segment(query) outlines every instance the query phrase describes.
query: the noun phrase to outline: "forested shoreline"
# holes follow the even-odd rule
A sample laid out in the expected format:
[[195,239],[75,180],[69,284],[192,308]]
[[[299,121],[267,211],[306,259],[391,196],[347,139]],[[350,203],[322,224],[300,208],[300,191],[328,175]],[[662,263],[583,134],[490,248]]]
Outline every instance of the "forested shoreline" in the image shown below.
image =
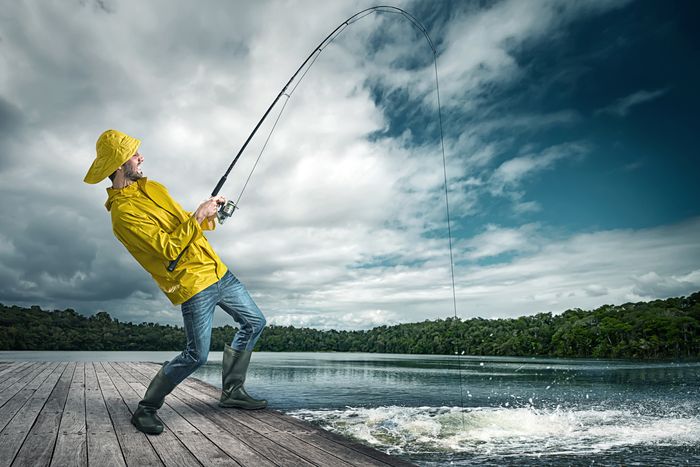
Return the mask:
[[[619,305],[605,305],[594,310],[571,309],[557,315],[546,313],[507,319],[444,319],[379,327],[362,331],[321,330],[271,325],[267,327],[255,349],[261,351],[313,351],[424,354],[453,354],[457,351],[466,355],[664,359],[671,358],[700,359],[700,291],[690,296]],[[103,311],[87,317],[71,309],[50,311],[37,307],[25,308],[0,305],[0,350],[167,351],[179,351],[186,345],[183,327],[150,323],[123,323]],[[213,329],[211,351],[222,351],[224,343],[229,343],[236,329],[229,325]]]

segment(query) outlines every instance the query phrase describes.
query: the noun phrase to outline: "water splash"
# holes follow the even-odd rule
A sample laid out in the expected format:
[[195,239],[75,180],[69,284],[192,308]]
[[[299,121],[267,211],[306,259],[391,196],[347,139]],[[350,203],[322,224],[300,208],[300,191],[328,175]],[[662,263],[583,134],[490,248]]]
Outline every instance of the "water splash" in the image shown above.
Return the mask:
[[585,455],[594,453],[609,452],[635,446],[700,446],[700,416],[675,412],[666,415],[642,414],[635,410],[536,408],[532,406],[522,407],[482,407],[465,409],[463,430],[460,407],[412,407],[386,406],[375,408],[347,408],[340,410],[295,410],[290,415],[319,424],[325,428],[361,441],[393,454],[468,453],[476,455],[503,456]]

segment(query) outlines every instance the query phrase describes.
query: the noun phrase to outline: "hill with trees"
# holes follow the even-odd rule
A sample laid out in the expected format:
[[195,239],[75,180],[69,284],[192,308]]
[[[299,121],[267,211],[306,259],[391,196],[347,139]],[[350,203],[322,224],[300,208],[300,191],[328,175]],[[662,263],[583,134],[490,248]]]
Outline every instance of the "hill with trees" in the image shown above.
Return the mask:
[[[446,319],[377,327],[370,330],[353,331],[323,330],[269,325],[255,348],[260,351],[305,351],[370,352],[416,354],[455,354],[494,356],[534,356],[657,359],[671,358],[700,359],[700,291],[689,296],[618,305],[605,305],[593,310],[572,309],[557,315],[547,313],[504,319]],[[121,322],[103,311],[87,317],[71,309],[48,311],[38,307],[24,308],[0,304],[0,350],[177,351],[184,348],[186,341],[183,327],[150,323]],[[212,351],[222,351],[224,343],[229,343],[237,329],[228,325],[212,329]]]

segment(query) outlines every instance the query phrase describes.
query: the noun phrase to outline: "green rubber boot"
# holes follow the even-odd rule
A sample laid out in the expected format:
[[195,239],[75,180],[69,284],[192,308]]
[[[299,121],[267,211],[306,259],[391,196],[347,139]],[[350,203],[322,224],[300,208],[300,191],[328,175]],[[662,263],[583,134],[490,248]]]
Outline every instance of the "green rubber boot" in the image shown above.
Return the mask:
[[145,395],[143,399],[139,402],[137,410],[132,415],[131,422],[137,429],[145,433],[152,434],[159,434],[163,431],[164,427],[162,420],[157,416],[157,410],[161,408],[164,402],[165,396],[171,392],[176,386],[167,378],[164,372],[164,368],[168,361],[166,361],[150,383]]
[[223,354],[222,377],[222,393],[219,404],[220,407],[248,409],[261,409],[267,407],[267,401],[252,398],[245,390],[243,386],[248,368],[252,352],[248,351],[237,351],[233,349],[226,343]]

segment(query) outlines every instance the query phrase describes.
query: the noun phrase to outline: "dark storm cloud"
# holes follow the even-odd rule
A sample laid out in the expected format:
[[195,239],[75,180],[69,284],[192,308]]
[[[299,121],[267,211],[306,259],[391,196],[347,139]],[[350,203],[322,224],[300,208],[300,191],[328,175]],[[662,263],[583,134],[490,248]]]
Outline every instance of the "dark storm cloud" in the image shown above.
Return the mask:
[[84,230],[69,219],[65,218],[64,213],[58,213],[48,214],[44,213],[30,219],[26,226],[11,240],[15,250],[14,261],[8,261],[9,265],[18,268],[22,266],[26,272],[23,279],[32,280],[37,280],[40,275],[47,274],[62,280],[67,280],[79,273],[87,271],[91,263],[95,258],[97,249],[95,241],[86,236]]
[[4,138],[10,135],[15,129],[19,127],[23,118],[20,110],[1,96],[0,97],[0,136]]
[[53,211],[28,218],[27,222],[14,230],[6,230],[4,234],[10,237],[0,255],[3,268],[3,277],[0,295],[6,300],[17,300],[26,302],[32,299],[42,302],[67,300],[89,301],[125,298],[136,292],[151,295],[159,293],[158,289],[133,261],[120,260],[119,251],[106,251],[120,248],[113,239],[108,238],[100,243],[92,230],[85,228],[86,220],[69,210]]
[[[0,167],[3,171],[0,213],[5,220],[0,228],[0,298],[3,302],[71,307],[87,312],[114,300],[132,303],[164,302],[161,291],[112,235],[109,215],[104,208],[104,189],[84,186],[81,180],[94,154],[94,140],[105,127],[116,126],[148,136],[153,115],[164,111],[176,115],[174,98],[188,93],[187,85],[212,64],[234,67],[238,58],[246,55],[245,23],[228,8],[226,14],[216,8],[205,9],[185,4],[173,9],[169,3],[146,8],[130,3],[97,0],[74,3],[18,3],[7,5],[1,23],[0,76],[9,95],[0,97]],[[221,97],[229,91],[216,88]]]
[[23,120],[23,116],[20,110],[13,104],[0,96],[0,170],[6,169],[14,160],[9,156],[13,151],[13,146],[17,140],[17,134],[22,125]]

